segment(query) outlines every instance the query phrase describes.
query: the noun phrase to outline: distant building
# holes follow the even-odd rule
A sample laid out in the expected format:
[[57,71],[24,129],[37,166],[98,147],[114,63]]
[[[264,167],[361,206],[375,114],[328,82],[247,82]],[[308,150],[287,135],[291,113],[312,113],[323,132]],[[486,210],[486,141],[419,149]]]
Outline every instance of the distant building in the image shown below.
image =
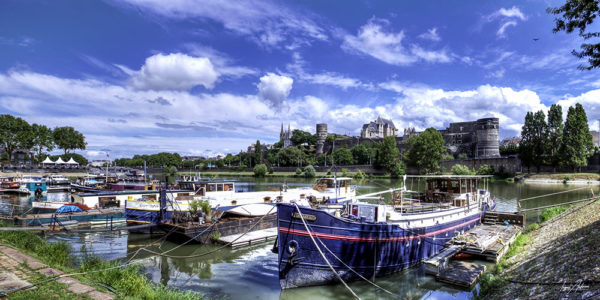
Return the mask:
[[593,145],[595,146],[599,146],[600,148],[600,135],[598,131],[590,131],[591,134],[593,138]]
[[389,136],[397,136],[398,132],[394,124],[391,120],[381,118],[379,115],[376,120],[369,123],[363,125],[361,132],[361,138],[383,138]]
[[201,160],[205,160],[206,158],[202,156],[182,156],[182,161],[188,161]]
[[285,148],[291,146],[292,144],[291,140],[292,134],[291,128],[289,122],[287,131],[284,131],[283,122],[281,125],[280,137],[280,141],[283,141],[283,148]]

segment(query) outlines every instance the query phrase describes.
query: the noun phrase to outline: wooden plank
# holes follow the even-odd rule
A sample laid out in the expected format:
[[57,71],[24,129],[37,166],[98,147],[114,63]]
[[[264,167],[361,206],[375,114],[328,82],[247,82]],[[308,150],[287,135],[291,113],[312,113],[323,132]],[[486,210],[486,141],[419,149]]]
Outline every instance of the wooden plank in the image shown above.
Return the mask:
[[249,232],[246,234],[237,234],[221,237],[218,241],[225,244],[232,243],[231,247],[236,247],[250,245],[264,242],[269,240],[273,240],[277,235],[277,227],[270,228]]
[[447,268],[440,273],[436,278],[438,281],[455,285],[466,288],[473,286],[478,280],[480,275],[485,271],[486,267],[482,265],[475,264],[462,261],[454,261],[449,264]]

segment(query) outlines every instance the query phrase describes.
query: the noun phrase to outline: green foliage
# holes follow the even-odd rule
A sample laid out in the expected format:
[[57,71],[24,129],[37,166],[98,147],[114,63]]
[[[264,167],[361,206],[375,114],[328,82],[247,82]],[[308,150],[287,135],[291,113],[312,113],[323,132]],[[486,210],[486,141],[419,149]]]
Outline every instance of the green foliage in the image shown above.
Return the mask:
[[456,164],[451,169],[452,174],[457,175],[475,175],[476,172],[468,167],[464,165]]
[[540,227],[538,223],[533,223],[529,225],[524,229],[523,233],[525,233],[526,234],[536,230]]
[[406,166],[402,161],[398,161],[392,170],[390,175],[391,175],[392,178],[398,178],[406,174]]
[[20,231],[0,231],[0,240],[17,248],[26,250],[34,254],[43,260],[43,261],[52,266],[72,266],[75,258],[70,254],[71,246],[66,242],[62,242],[50,243],[32,232]]
[[168,167],[163,170],[163,174],[165,177],[167,182],[171,185],[176,183],[177,168],[173,166],[169,167]]
[[292,131],[292,135],[291,140],[292,144],[296,146],[306,143],[309,145],[316,145],[316,135],[314,135],[308,132],[297,129],[296,129]]
[[563,133],[564,129],[562,113],[562,107],[558,104],[553,104],[550,108],[548,112],[548,144],[548,149],[549,163],[555,168],[558,166],[561,160],[560,153],[560,148],[562,141]]
[[454,160],[454,156],[451,154],[445,153],[447,154],[443,154],[441,160]]
[[347,169],[343,168],[342,169],[342,176],[346,177],[348,174],[348,173]]
[[32,124],[31,128],[33,137],[32,144],[32,150],[37,153],[37,161],[40,162],[43,160],[41,157],[44,150],[51,151],[54,149],[55,144],[54,143],[53,134],[53,130],[44,125]]
[[352,153],[349,149],[345,148],[336,148],[332,154],[333,158],[333,162],[338,165],[351,165],[354,163],[354,159]]
[[367,177],[367,175],[363,172],[360,170],[358,170],[353,176],[353,178],[358,179],[363,179]]
[[[263,159],[262,152],[262,147],[259,140],[257,140],[255,146],[255,151],[254,156],[252,162],[256,165],[262,164]],[[249,166],[252,167],[252,165]],[[264,177],[264,174],[263,175]]]
[[593,143],[592,136],[589,131],[587,116],[581,104],[577,103],[574,107],[569,107],[565,124],[560,152],[561,162],[566,166],[572,167],[574,171],[578,168],[587,165],[587,160],[593,153]]
[[480,167],[477,171],[477,175],[493,175],[494,173],[494,169],[493,167],[486,164],[485,164],[481,166]]
[[[178,166],[182,164],[181,156],[177,153],[172,153],[162,152],[157,154],[147,155],[135,155],[130,159],[126,158],[116,159],[115,162],[117,166],[138,167],[143,166],[145,160],[148,167],[152,167],[157,168],[168,166]],[[199,165],[203,164],[203,160],[194,160],[193,166]]]
[[360,144],[356,146],[355,146],[350,149],[355,164],[369,164],[370,162],[370,158],[373,157],[372,149],[368,147],[364,144]]
[[[566,0],[564,5],[556,8],[548,8],[547,12],[551,14],[557,15],[553,32],[565,31],[567,33],[571,33],[574,31],[578,31],[579,36],[586,40],[593,38],[597,38],[600,34],[599,32],[587,31],[589,25],[592,25],[594,20],[599,16],[600,9],[597,1]],[[572,50],[572,54],[579,58],[587,58],[589,65],[581,65],[577,68],[584,70],[590,70],[600,66],[600,43],[582,43],[580,47],[581,51]],[[592,28],[597,28],[597,25]]]
[[189,205],[189,210],[191,215],[193,216],[197,215],[197,214],[199,207],[199,200],[196,199],[196,200],[191,201]]
[[397,147],[396,140],[393,136],[389,136],[384,138],[382,142],[378,144],[377,149],[376,162],[375,160],[376,166],[381,167],[387,171],[391,173],[396,165],[396,163],[400,158],[399,151]]
[[271,166],[269,166],[268,169],[268,174],[273,174],[274,172],[274,168]]
[[307,165],[309,166],[304,167],[304,177],[309,178],[314,178],[316,176],[316,172],[313,166],[311,165]]
[[218,242],[221,236],[221,233],[219,232],[215,232],[211,234],[210,238],[212,242]]
[[458,153],[457,159],[468,159],[468,155],[465,153],[460,153],[459,155]]
[[263,177],[266,175],[267,171],[267,166],[264,164],[259,164],[255,166],[253,170],[255,178],[256,177]]
[[204,212],[207,215],[209,215],[211,211],[211,207],[209,201],[207,200],[199,200],[199,207],[203,213]]
[[295,146],[291,146],[280,150],[277,155],[278,160],[281,166],[297,166],[299,161],[304,165],[306,160],[304,152]]
[[66,155],[70,150],[78,149],[85,150],[87,144],[83,135],[72,127],[68,126],[63,127],[58,127],[54,129],[53,134],[54,143],[58,146],[59,149],[63,149]]
[[549,208],[543,210],[539,217],[540,222],[542,223],[547,221],[559,215],[564,212],[568,209],[566,206],[558,206]]
[[31,126],[26,121],[21,118],[6,114],[0,115],[0,144],[2,148],[8,155],[8,159],[10,160],[14,151],[20,148],[25,148],[30,149],[33,145],[33,134]]
[[408,149],[406,156],[408,163],[416,167],[421,171],[428,173],[433,173],[439,170],[440,167],[439,162],[446,151],[444,147],[445,143],[440,132],[433,128],[429,128],[420,134],[420,135],[409,138],[408,142]]
[[521,134],[521,139],[519,149],[519,157],[523,165],[530,169],[531,166],[536,166],[538,171],[540,167],[544,162],[543,158],[547,152],[548,144],[547,138],[548,128],[545,119],[545,113],[541,110],[535,113],[531,112],[527,112]]
[[296,176],[298,176],[302,175],[302,170],[299,168],[297,168],[295,172]]
[[504,145],[499,147],[499,151],[501,156],[505,156],[519,154],[519,146],[514,144],[510,144],[508,145]]

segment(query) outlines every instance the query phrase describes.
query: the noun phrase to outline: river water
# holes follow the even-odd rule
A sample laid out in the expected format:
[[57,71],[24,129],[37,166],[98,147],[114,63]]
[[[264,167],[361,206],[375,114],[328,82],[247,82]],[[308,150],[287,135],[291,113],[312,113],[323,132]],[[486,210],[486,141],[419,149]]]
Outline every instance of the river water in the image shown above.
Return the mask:
[[[272,244],[266,243],[250,247],[234,250],[226,248],[212,254],[198,258],[174,258],[156,257],[141,253],[136,256],[136,262],[144,265],[150,279],[170,286],[201,293],[212,298],[247,299],[347,299],[351,297],[342,285],[311,287],[294,289],[282,291],[278,284],[277,255],[271,252]],[[497,211],[514,212],[518,210],[517,200],[575,189],[580,189],[567,193],[560,193],[553,196],[533,199],[521,202],[522,208],[530,208],[582,199],[591,196],[591,186],[587,187],[568,185],[537,185],[496,181],[489,184],[490,192],[497,197]],[[469,299],[473,290],[463,290],[439,283],[432,276],[426,276],[422,267],[415,267],[396,274],[375,279],[377,284],[403,298],[412,299]],[[125,233],[97,233],[74,235],[56,235],[49,237],[50,241],[68,241],[77,256],[83,244],[94,253],[106,259],[122,258],[157,240],[161,236],[143,234]],[[277,188],[281,185],[282,179],[267,179],[239,178],[236,186],[237,190],[251,191]],[[401,186],[400,180],[385,179],[358,181],[358,194],[364,194]],[[0,195],[0,212],[5,213],[9,210],[27,211],[32,200],[27,197]],[[351,282],[350,286],[362,299],[387,299],[391,297],[365,282]],[[176,256],[198,255],[214,249],[219,246],[207,245],[185,245],[168,254]],[[288,186],[310,186],[313,181],[299,178],[287,179]],[[408,179],[406,184],[409,189],[424,189],[424,183]],[[169,241],[165,241],[160,244],[162,252],[180,245]],[[537,221],[539,212],[526,213],[527,222]],[[48,194],[49,199],[59,199],[69,197],[68,193]],[[594,186],[594,193],[598,195],[598,187]]]

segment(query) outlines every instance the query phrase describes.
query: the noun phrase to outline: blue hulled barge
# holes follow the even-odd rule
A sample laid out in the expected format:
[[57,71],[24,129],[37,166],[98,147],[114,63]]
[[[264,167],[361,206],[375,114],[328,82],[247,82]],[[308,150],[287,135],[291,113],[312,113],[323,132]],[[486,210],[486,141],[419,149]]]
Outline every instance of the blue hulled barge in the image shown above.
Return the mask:
[[278,204],[278,242],[279,278],[282,289],[316,285],[330,284],[339,282],[338,275],[345,281],[349,281],[386,275],[393,273],[417,264],[441,251],[445,243],[457,234],[468,230],[479,224],[483,212],[494,209],[495,203],[487,190],[477,188],[481,177],[468,176],[462,177],[445,176],[427,179],[427,191],[408,198],[404,193],[393,194],[391,204],[348,203],[341,212],[330,213],[316,208],[302,207],[292,204]]

